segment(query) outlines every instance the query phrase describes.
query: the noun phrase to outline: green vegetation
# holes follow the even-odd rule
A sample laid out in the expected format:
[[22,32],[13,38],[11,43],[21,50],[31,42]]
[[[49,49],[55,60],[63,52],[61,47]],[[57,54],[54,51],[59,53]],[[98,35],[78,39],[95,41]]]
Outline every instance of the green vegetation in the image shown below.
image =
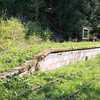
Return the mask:
[[32,59],[36,54],[46,48],[53,48],[66,47],[79,46],[94,45],[99,45],[100,43],[100,42],[78,42],[80,43],[74,42],[74,43],[72,42],[56,43],[48,41],[44,42],[43,44],[39,45],[35,45],[35,44],[30,46],[30,45],[27,47],[18,48],[17,46],[15,47],[10,48],[10,50],[4,52],[0,52],[0,73],[4,72],[5,71],[9,70],[15,67],[24,63],[25,61],[26,63],[26,60]]
[[100,99],[100,79],[98,80],[97,80],[88,87],[86,87],[80,91],[79,92],[76,96],[75,94],[73,98],[74,98],[74,100],[80,99],[78,100],[80,100],[84,98],[86,100],[88,100],[90,97],[91,100],[95,100],[93,99],[98,100]]
[[[35,54],[46,48],[50,48],[76,46],[91,45],[95,45],[100,44],[99,42],[94,43],[90,42],[76,43],[68,42],[64,42],[64,40],[66,41],[69,39],[70,42],[72,39],[78,38],[78,40],[81,40],[81,30],[83,25],[89,26],[90,28],[90,32],[92,33],[97,32],[98,29],[99,31],[99,18],[100,14],[98,12],[100,11],[99,7],[100,3],[100,1],[96,0],[96,1],[91,0],[81,1],[77,0],[71,1],[67,0],[62,2],[62,0],[34,0],[28,0],[30,1],[24,0],[25,1],[19,0],[0,0],[0,73],[6,71],[24,63],[26,60],[31,59],[33,58]],[[64,43],[59,43],[57,42],[62,42]]]
[[[40,30],[42,31],[47,30],[45,29],[50,28],[51,31],[52,29],[53,35],[53,39],[57,40],[56,36],[66,40],[67,38],[67,41],[70,37],[73,38],[78,38],[78,40],[81,40],[81,36],[82,26],[88,26],[90,29],[91,34],[100,32],[100,29],[97,27],[100,22],[100,1],[98,0],[77,0],[72,1],[70,0],[23,0],[25,1],[19,0],[0,0],[0,18],[3,14],[4,17],[11,18],[13,15],[14,19],[15,17],[19,18],[21,22],[25,22],[26,24],[30,22],[34,23],[31,25],[37,25],[32,28],[34,29],[34,27],[37,29],[39,28],[39,32]],[[43,31],[41,34],[42,35]],[[35,23],[37,24],[34,24]]]
[[40,44],[50,39],[52,33],[48,27],[47,29],[42,31],[42,34],[41,31],[42,30],[41,27],[38,26],[36,22],[32,23],[33,22],[24,23],[22,24],[20,20],[16,18],[13,18],[13,17],[9,19],[6,18],[5,21],[3,16],[2,16],[0,20],[0,52],[5,51],[6,51],[12,48],[16,48],[17,46],[17,48],[28,45],[33,45]]
[[[78,46],[95,45],[99,45],[100,43],[100,42],[77,42],[79,43],[74,42],[75,40],[80,41],[81,41],[82,26],[88,26],[90,29],[90,38],[91,40],[93,36],[98,35],[97,40],[98,41],[100,41],[98,38],[100,38],[100,1],[98,0],[62,0],[0,0],[0,73],[12,69],[17,66],[23,64],[27,60],[32,59],[35,55],[41,51],[46,48],[52,48],[69,47]],[[61,67],[61,68],[46,72],[42,72],[40,71],[36,73],[34,73],[30,75],[26,75],[22,77],[20,76],[16,76],[9,78],[0,80],[0,91],[2,91],[2,93],[0,93],[0,100],[2,100],[11,99],[13,95],[16,95],[22,92],[30,89],[41,84],[48,82],[55,79],[66,75],[76,71],[81,70],[89,66],[93,66],[94,67],[90,69],[69,77],[61,80],[53,84],[50,84],[42,88],[35,91],[30,91],[24,95],[20,95],[14,99],[20,99],[25,100],[30,99],[34,100],[41,99],[62,99],[69,94],[83,86],[100,75],[99,72],[100,68],[99,66],[95,64],[100,64],[99,57],[99,56],[94,59],[92,59],[88,60],[88,56],[86,62],[82,61],[75,63],[70,64],[66,67]],[[85,87],[85,89],[82,89],[78,94],[74,95],[71,99],[91,99],[95,98],[100,99],[100,96],[97,94],[100,94],[99,88],[98,88],[100,84],[98,79],[97,81],[96,81],[88,87]],[[71,42],[72,40],[73,38],[73,42]],[[69,39],[69,42],[65,42],[68,41]],[[61,42],[63,43],[58,43]]]
[[[29,99],[36,100],[46,100],[50,99],[55,100],[61,100],[68,95],[78,89],[87,84],[93,80],[100,76],[100,55],[99,55],[95,58],[94,58],[84,61],[80,61],[76,63],[70,63],[69,65],[55,69],[50,71],[44,72],[38,71],[40,72],[30,74],[30,75],[19,76],[9,77],[11,78],[1,79],[0,82],[0,91],[2,91],[0,94],[0,98],[1,100],[12,99],[12,97],[25,91],[27,92],[24,94],[19,95],[19,96],[14,98],[14,100],[31,100]],[[97,80],[88,87],[86,87],[79,92],[79,93],[75,95],[71,98],[68,99],[75,99],[77,100],[77,98],[82,99],[88,100],[89,98],[92,100],[94,100],[94,98],[97,100],[99,100],[100,99],[100,95],[99,90],[100,80]],[[49,84],[39,89],[32,91],[28,91],[26,90],[29,90],[35,87],[53,80],[57,79],[58,78],[62,78],[58,81],[53,83],[54,84]],[[82,71],[76,74],[72,74],[70,73],[72,73],[76,72],[77,71]],[[87,68],[88,67],[92,67],[89,69],[84,71],[83,69]],[[72,75],[70,76],[66,77],[68,74]],[[64,76],[67,78],[63,78],[63,76]]]
[[12,17],[12,18],[8,20],[7,18],[6,22],[3,18],[3,16],[0,20],[0,51],[3,51],[14,45],[15,46],[14,44],[16,43],[16,45],[19,41],[22,42],[23,41],[24,43],[25,31],[24,33],[25,29],[25,28],[23,24],[21,24],[21,22],[17,19]]

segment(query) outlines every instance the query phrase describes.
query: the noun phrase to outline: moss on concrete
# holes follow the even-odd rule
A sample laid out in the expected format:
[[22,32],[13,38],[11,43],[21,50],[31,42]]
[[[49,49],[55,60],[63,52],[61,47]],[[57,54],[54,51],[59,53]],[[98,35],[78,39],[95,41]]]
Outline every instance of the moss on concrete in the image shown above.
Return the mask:
[[[37,55],[34,56],[33,60],[26,64],[24,64],[15,68],[14,69],[16,69],[20,71],[20,73],[22,73],[26,71],[27,70],[28,70],[33,66],[35,66],[35,70],[38,71],[39,70],[39,66],[38,62],[42,60],[51,53],[60,52],[70,51],[79,50],[91,49],[96,48],[100,48],[100,45],[92,45],[90,46],[85,46],[73,47],[61,48],[57,48],[45,49],[37,54]],[[0,78],[8,76],[10,74],[8,70],[6,73],[8,74],[4,75],[5,72],[1,74],[0,73]],[[12,70],[13,72],[13,68]]]

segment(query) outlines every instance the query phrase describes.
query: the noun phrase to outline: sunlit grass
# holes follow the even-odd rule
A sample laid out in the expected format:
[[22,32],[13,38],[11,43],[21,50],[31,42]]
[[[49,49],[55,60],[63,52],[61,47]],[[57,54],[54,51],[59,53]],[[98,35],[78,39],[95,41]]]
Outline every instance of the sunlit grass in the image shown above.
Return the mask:
[[[49,84],[39,89],[33,91],[29,91],[26,93],[15,98],[15,100],[31,100],[29,99],[36,100],[45,100],[49,99],[56,100],[63,100],[63,98],[85,85],[89,83],[91,81],[95,79],[100,76],[100,62],[99,55],[95,58],[93,58],[86,61],[80,61],[76,63],[70,63],[69,65],[62,67],[61,67],[57,69],[52,69],[54,70],[44,72],[40,71],[36,73],[33,73],[29,75],[20,76],[16,76],[9,78],[5,79],[1,79],[0,82],[0,91],[2,91],[2,93],[0,95],[0,99],[11,99],[13,96],[25,91],[30,90],[30,89],[45,83],[49,82],[58,78],[62,77],[62,78],[62,79],[58,81],[53,83],[54,84]],[[73,99],[77,99],[76,97],[80,98],[79,99],[83,98],[84,99],[90,97],[91,99],[98,95],[96,93],[99,93],[99,88],[98,90],[100,83],[99,79],[98,81],[94,82],[92,86],[92,84],[88,87],[87,87],[78,93],[79,94],[74,95]],[[74,75],[72,74],[71,76],[64,78],[63,77],[63,76],[67,76],[67,75],[75,72],[77,71],[81,71],[81,72]],[[88,67],[93,67],[88,70],[82,70]],[[96,94],[94,96],[93,93],[95,93]],[[99,97],[100,96],[96,97],[99,98]],[[85,92],[86,90],[86,94]]]
[[17,66],[22,64],[22,63],[26,62],[26,60],[32,59],[36,54],[44,49],[49,48],[53,48],[68,47],[79,46],[94,45],[99,45],[100,43],[100,42],[78,42],[80,43],[74,42],[75,43],[71,42],[57,43],[48,41],[40,45],[35,44],[37,45],[31,45],[21,48],[16,47],[14,48],[15,47],[12,48],[8,51],[0,52],[0,73],[4,72],[5,71],[9,70]]

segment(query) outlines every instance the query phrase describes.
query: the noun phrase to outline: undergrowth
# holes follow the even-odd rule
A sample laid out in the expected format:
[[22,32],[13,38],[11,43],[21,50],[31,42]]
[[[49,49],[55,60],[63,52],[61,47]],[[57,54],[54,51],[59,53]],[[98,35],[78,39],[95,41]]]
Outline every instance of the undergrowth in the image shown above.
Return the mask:
[[37,45],[36,44],[24,47],[19,48],[15,47],[14,47],[7,51],[1,52],[0,53],[0,73],[1,73],[3,72],[11,69],[24,63],[25,61],[26,63],[26,60],[32,59],[35,55],[41,51],[46,48],[53,48],[66,47],[79,46],[94,45],[100,44],[99,42],[81,42],[77,43],[76,41],[76,43],[68,42],[60,43],[56,43],[48,41],[44,42],[43,44]]
[[[49,71],[44,72],[40,71],[36,73],[33,73],[29,75],[20,76],[16,76],[0,80],[0,91],[2,91],[0,94],[0,98],[1,100],[12,99],[13,96],[16,95],[20,94],[21,92],[27,91],[27,92],[25,94],[19,95],[20,96],[14,98],[14,100],[61,100],[71,93],[75,91],[83,86],[84,86],[93,80],[100,76],[100,60],[99,56],[100,56],[99,54],[96,58],[92,58],[88,60],[84,61],[74,62],[76,63],[70,63],[69,65],[62,67]],[[89,100],[87,99],[94,100],[99,100],[100,98],[100,80],[97,80],[88,87],[86,87],[83,89],[77,94],[67,100],[73,100],[78,98],[80,100]],[[42,84],[46,83],[61,77],[62,79],[58,81],[53,83],[54,84],[49,84],[39,89],[32,91],[31,92],[30,89],[31,89]],[[63,77],[68,75],[69,74],[76,72],[77,71],[82,71],[76,74],[72,74],[72,75],[65,78],[63,78]],[[84,71],[83,69],[87,68],[88,67],[92,67],[89,69]]]
[[51,37],[52,33],[49,28],[42,30],[40,26],[39,26],[37,22],[32,22],[22,23],[19,19],[15,18],[12,17],[8,19],[4,17],[0,17],[0,73],[1,73],[8,70],[12,69],[17,66],[21,65],[22,63],[26,62],[26,60],[32,59],[37,53],[46,48],[51,48],[68,47],[77,46],[94,45],[99,45],[100,43],[100,42],[81,42],[77,43],[75,42],[71,42],[55,43],[55,41],[51,41],[49,40]]
[[69,42],[65,43],[67,42],[61,43],[56,43],[48,41],[43,44],[39,45],[32,45],[27,47],[26,45],[26,47],[18,48],[17,47],[13,48],[8,51],[2,52],[0,52],[0,73],[4,72],[5,71],[9,70],[15,67],[24,63],[25,61],[26,63],[26,60],[32,59],[36,54],[46,48],[52,48],[67,47],[78,46],[91,45],[95,45],[100,43],[98,42],[93,42],[95,43],[91,42],[75,43]]

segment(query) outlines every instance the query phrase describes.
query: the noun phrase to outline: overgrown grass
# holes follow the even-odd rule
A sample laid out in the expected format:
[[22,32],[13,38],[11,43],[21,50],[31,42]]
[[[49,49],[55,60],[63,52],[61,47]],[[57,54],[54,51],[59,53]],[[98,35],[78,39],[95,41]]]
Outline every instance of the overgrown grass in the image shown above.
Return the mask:
[[[49,84],[39,89],[33,91],[29,91],[24,94],[17,96],[19,97],[13,98],[16,100],[64,100],[62,99],[71,93],[85,85],[91,81],[95,79],[100,76],[100,56],[99,54],[96,58],[92,58],[86,61],[80,61],[76,63],[70,63],[69,65],[55,69],[50,71],[42,72],[40,71],[36,73],[33,73],[29,75],[19,76],[15,76],[10,78],[2,79],[0,81],[0,91],[2,91],[0,94],[0,98],[1,100],[12,99],[13,96],[25,91],[30,90],[30,89],[42,84],[46,83],[57,78],[64,77],[62,76],[67,76],[67,75],[81,70],[81,72],[74,75],[73,73],[70,77],[62,78],[62,79],[52,84]],[[73,99],[71,100],[79,98],[79,100],[82,99],[88,100],[90,98],[91,100],[95,98],[95,100],[100,99],[100,87],[100,80],[97,80],[97,81],[90,85],[90,86],[83,89],[79,93],[75,95],[71,98],[68,100]],[[84,71],[83,69],[88,67],[92,67],[91,69],[87,70]]]
[[73,100],[90,100],[88,99],[93,100],[99,100],[100,98],[100,79],[98,80],[97,80],[88,87],[83,88],[85,89],[80,89],[82,90],[78,92],[80,93],[74,95],[71,99],[71,100],[75,99]]
[[48,28],[42,31],[41,27],[36,22],[20,23],[22,22],[18,19],[13,17],[9,19],[3,18],[5,17],[0,17],[0,73],[1,73],[5,71],[9,70],[19,65],[20,65],[26,61],[26,60],[31,59],[33,58],[35,54],[36,54],[42,50],[46,48],[50,48],[67,47],[77,46],[90,45],[95,45],[100,44],[100,42],[86,42],[74,43],[70,42],[58,43],[52,42],[49,40],[51,37],[52,33]]
[[17,66],[22,64],[22,63],[26,62],[26,60],[32,59],[34,56],[35,55],[42,50],[46,48],[53,48],[66,47],[79,46],[94,45],[99,45],[100,43],[100,42],[78,42],[80,43],[75,42],[77,43],[73,42],[75,43],[71,42],[57,43],[56,43],[48,41],[46,41],[46,42],[40,45],[33,45],[20,48],[16,47],[14,49],[14,47],[12,48],[8,51],[0,52],[0,73],[4,72],[5,71],[9,70]]

